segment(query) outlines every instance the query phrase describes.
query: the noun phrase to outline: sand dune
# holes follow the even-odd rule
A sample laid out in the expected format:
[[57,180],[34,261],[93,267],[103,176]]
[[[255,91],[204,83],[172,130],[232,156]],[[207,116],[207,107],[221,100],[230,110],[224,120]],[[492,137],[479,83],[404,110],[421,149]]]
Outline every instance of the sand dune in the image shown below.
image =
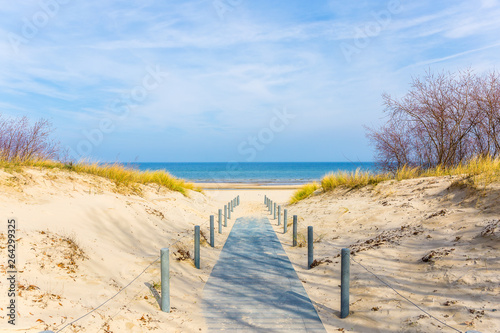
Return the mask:
[[351,317],[342,320],[338,318],[339,305],[340,247],[350,247],[353,259],[375,273],[405,296],[445,323],[461,331],[476,329],[483,332],[500,332],[499,296],[500,292],[500,229],[499,218],[500,188],[497,184],[483,191],[470,188],[455,178],[429,178],[383,183],[373,188],[350,191],[340,189],[333,192],[312,197],[288,208],[291,213],[299,216],[299,242],[305,240],[307,225],[313,225],[316,232],[315,257],[325,262],[311,270],[307,270],[306,248],[291,248],[291,235],[279,235],[286,250],[293,261],[310,297],[316,303],[322,319],[331,332],[342,327],[345,331],[368,332],[427,332],[452,331],[408,303],[356,263],[351,265]]
[[[202,231],[208,236],[208,218],[237,194],[243,203],[234,213],[222,235],[216,234],[216,249],[202,246],[202,270],[196,270],[190,260],[177,261],[175,254],[171,258],[172,314],[162,313],[150,286],[160,281],[159,262],[154,263],[119,295],[86,317],[65,328],[62,332],[205,332],[206,328],[200,309],[199,297],[235,218],[252,215],[265,216],[264,194],[285,205],[293,192],[291,188],[269,188],[207,189],[204,194],[190,191],[189,197],[153,186],[141,186],[142,195],[134,194],[102,178],[55,170],[26,169],[21,173],[0,172],[1,213],[5,224],[0,237],[5,245],[6,218],[15,217],[17,222],[19,286],[18,307],[19,319],[18,332],[38,332],[48,328],[55,331],[99,306],[127,285],[157,258],[160,249],[185,236],[171,251],[191,251],[193,225],[203,224]],[[311,270],[306,269],[306,247],[291,248],[291,231],[283,236],[281,227],[275,229],[329,332],[427,332],[450,331],[405,301],[356,264],[351,267],[351,315],[346,319],[339,319],[339,247],[351,247],[354,259],[374,272],[404,295],[444,322],[460,330],[475,329],[485,332],[500,332],[500,318],[498,298],[500,291],[499,234],[499,216],[500,187],[494,186],[479,192],[447,177],[381,183],[377,187],[351,191],[341,190],[318,195],[288,207],[290,223],[293,213],[299,216],[299,242],[304,242],[306,227],[313,224],[316,234],[315,257],[324,262]],[[0,303],[3,332],[16,332],[5,324],[6,293],[1,291]],[[2,278],[0,289],[7,290],[6,281]],[[2,257],[6,259],[6,248],[2,245]],[[0,269],[5,275],[6,265],[3,261]]]
[[[202,231],[207,236],[209,215],[217,212],[217,207],[202,194],[190,191],[190,199],[180,193],[144,186],[142,196],[124,193],[112,183],[102,178],[66,172],[29,169],[22,173],[9,174],[4,172],[0,173],[2,198],[0,207],[5,222],[8,217],[15,217],[18,222],[18,275],[20,294],[18,298],[19,332],[36,332],[46,329],[56,330],[91,310],[115,294],[158,257],[161,247],[167,247],[180,237],[187,236],[172,248],[172,252],[181,249],[192,252],[192,226],[203,224]],[[155,263],[136,281],[114,299],[90,315],[64,330],[64,332],[124,332],[143,332],[158,328],[174,332],[198,331],[205,326],[198,305],[198,293],[201,291],[221,247],[220,243],[215,250],[207,250],[204,243],[202,270],[195,270],[190,261],[177,262],[172,255],[172,314],[162,313],[148,285],[160,282],[159,263]],[[7,304],[6,293],[1,292],[0,308]],[[7,289],[2,278],[0,288]],[[7,332],[13,332],[12,328],[4,326]],[[5,273],[5,263],[0,268]],[[2,247],[3,258],[6,250]],[[2,317],[2,325],[7,321]]]

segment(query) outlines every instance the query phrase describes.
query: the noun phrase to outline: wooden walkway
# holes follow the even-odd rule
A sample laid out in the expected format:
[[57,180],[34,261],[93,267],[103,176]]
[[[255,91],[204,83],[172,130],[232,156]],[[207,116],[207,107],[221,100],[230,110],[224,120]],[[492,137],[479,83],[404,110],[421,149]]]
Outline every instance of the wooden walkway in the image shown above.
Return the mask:
[[210,332],[226,331],[231,332],[326,332],[318,315],[284,250],[267,218],[244,217],[236,221],[218,260],[207,282],[203,292],[203,308],[207,323]]

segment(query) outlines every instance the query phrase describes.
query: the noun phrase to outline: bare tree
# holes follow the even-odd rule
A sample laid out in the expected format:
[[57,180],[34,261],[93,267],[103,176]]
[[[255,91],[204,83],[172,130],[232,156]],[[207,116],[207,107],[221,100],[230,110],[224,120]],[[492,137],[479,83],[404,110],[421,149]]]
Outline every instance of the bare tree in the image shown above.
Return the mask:
[[399,100],[387,94],[383,95],[385,110],[388,116],[387,123],[378,129],[368,128],[367,136],[375,146],[378,160],[388,169],[398,168],[403,165],[418,166],[426,168],[439,165],[448,166],[454,165],[478,155],[488,155],[497,156],[500,152],[499,140],[500,128],[500,78],[498,73],[492,72],[485,76],[478,76],[468,69],[457,73],[446,73],[434,74],[428,71],[423,78],[413,78],[409,92]]
[[497,156],[500,152],[500,142],[499,138],[500,132],[500,77],[497,72],[492,72],[484,77],[480,78],[480,82],[477,86],[473,98],[473,100],[480,115],[478,123],[476,127],[473,131],[473,137],[476,147],[476,154],[485,156],[488,155]]
[[27,117],[17,118],[11,118],[5,117],[0,114],[0,159],[6,161],[17,161],[22,162],[35,159],[53,159],[58,157],[59,147],[59,143],[53,140],[51,137],[53,130],[50,122],[45,119],[40,119],[31,125]]

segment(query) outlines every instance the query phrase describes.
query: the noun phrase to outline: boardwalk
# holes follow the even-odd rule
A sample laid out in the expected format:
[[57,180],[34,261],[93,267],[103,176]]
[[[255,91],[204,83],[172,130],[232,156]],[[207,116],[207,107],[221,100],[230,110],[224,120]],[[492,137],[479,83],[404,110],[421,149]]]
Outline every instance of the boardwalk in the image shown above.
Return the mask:
[[316,311],[305,291],[292,265],[282,247],[267,218],[254,218],[248,217],[238,219],[235,224],[216,264],[208,280],[203,293],[203,307],[209,331],[246,332],[326,332]]

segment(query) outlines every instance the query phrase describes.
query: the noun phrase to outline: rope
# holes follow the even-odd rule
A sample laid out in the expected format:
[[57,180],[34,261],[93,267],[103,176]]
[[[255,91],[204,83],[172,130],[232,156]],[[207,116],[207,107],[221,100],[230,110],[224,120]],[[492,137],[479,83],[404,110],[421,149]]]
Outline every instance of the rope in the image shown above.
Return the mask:
[[[98,332],[99,332],[102,330],[103,330],[105,324],[108,323],[114,319],[118,314],[122,312],[124,308],[120,308],[118,312],[117,312],[112,316],[108,318],[101,327]],[[132,302],[134,298],[142,292],[145,288],[146,287],[142,287],[126,305],[127,306]],[[180,241],[180,239],[184,238],[189,235],[187,235],[183,237],[178,239],[176,242],[169,246],[172,246],[176,244],[176,243]]]
[[360,266],[386,286],[391,289],[398,295],[427,315],[435,320],[451,329],[452,329],[460,333],[462,333],[463,332],[445,323],[428,312],[412,301],[398,292],[398,291],[374,273],[368,269],[363,265],[351,257],[352,262],[353,261]]
[[109,317],[101,326],[101,327],[97,333],[104,329],[104,325],[105,325],[111,321],[129,305],[146,287],[144,285],[125,306],[120,308],[114,315]]
[[160,256],[159,256],[152,262],[137,276],[125,286],[115,294],[97,307],[93,309],[87,313],[67,324],[63,327],[56,332],[60,332],[65,329],[65,328],[86,317],[100,308],[120,294],[122,292],[134,282],[148,269],[160,259]]
[[[152,262],[138,275],[126,285],[111,297],[102,303],[98,306],[87,313],[67,324],[60,329],[58,329],[56,333],[58,333],[65,329],[67,327],[73,324],[86,317],[92,313],[96,311],[107,303],[112,300],[122,292],[134,282],[143,274],[154,264],[160,259],[160,256],[159,256]],[[189,236],[189,233],[177,239],[172,243],[168,246],[171,247],[178,243],[183,239],[188,236]],[[206,221],[203,223],[199,225],[202,226],[208,223],[210,221]],[[221,215],[224,216],[224,214]]]
[[[447,324],[431,314],[425,310],[420,306],[412,301],[408,298],[404,296],[388,283],[381,279],[378,275],[374,273],[366,267],[352,257],[350,259],[376,278],[380,282],[384,285],[392,290],[399,296],[433,319],[437,321],[443,325],[457,332],[461,333],[463,332]],[[342,248],[334,244],[329,241],[324,241],[333,247],[337,249],[341,249]],[[313,232],[317,237],[321,237],[314,231]],[[300,223],[297,218],[297,225]]]

